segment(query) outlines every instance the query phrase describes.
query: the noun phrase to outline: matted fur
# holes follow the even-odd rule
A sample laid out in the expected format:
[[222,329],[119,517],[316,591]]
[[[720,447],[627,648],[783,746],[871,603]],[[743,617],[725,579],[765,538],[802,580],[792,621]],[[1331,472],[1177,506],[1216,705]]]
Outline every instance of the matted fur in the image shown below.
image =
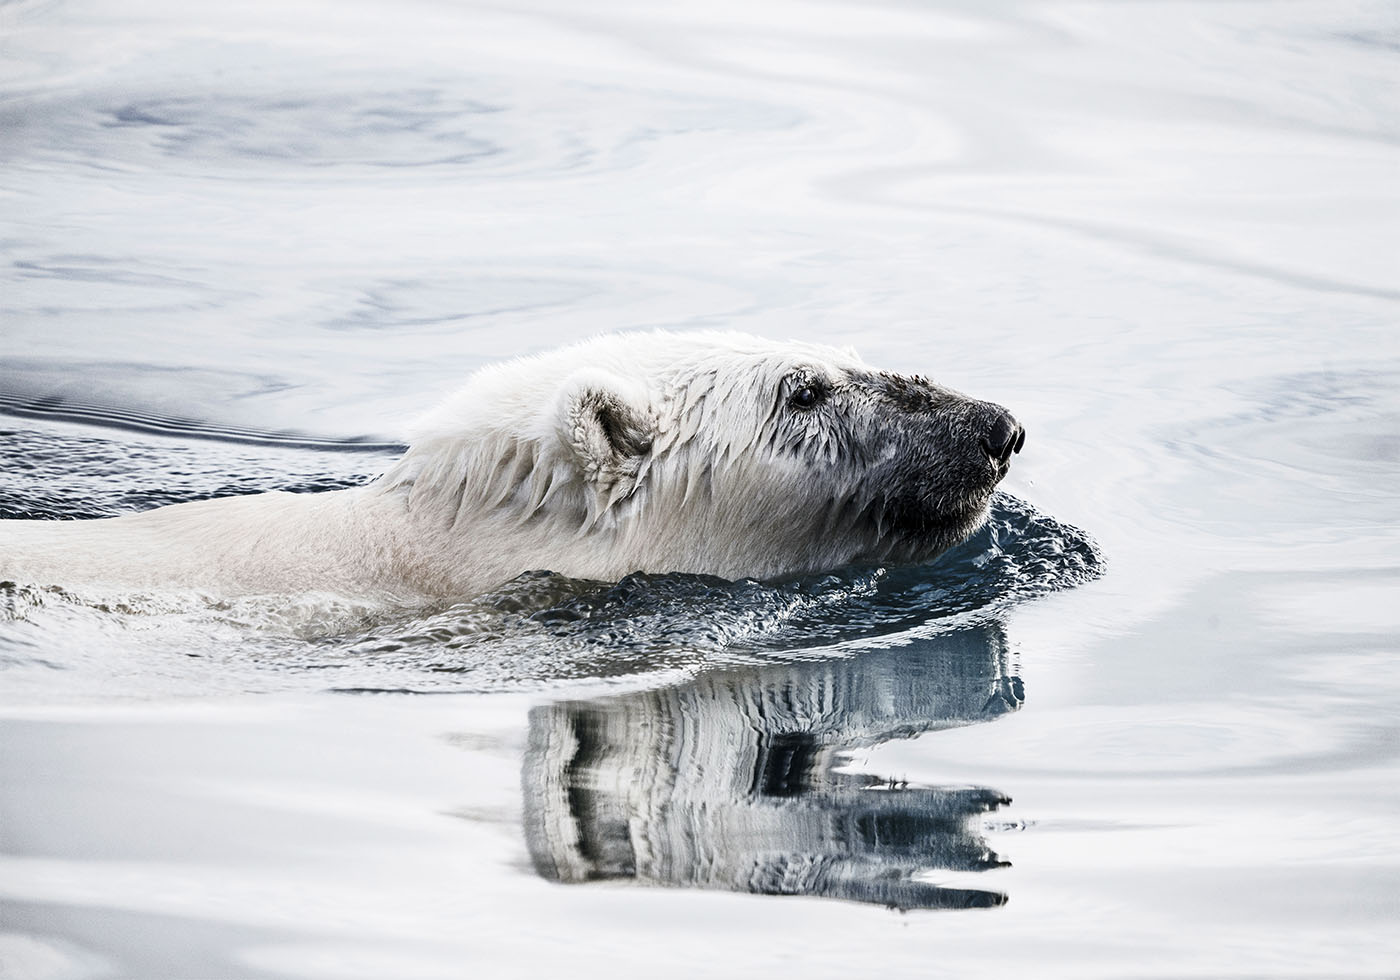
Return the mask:
[[726,333],[655,333],[608,335],[565,348],[486,367],[418,424],[406,454],[381,477],[365,487],[319,494],[274,493],[176,505],[137,515],[89,522],[0,522],[0,579],[81,589],[192,589],[234,595],[327,592],[395,603],[448,599],[482,591],[528,569],[549,569],[569,576],[609,580],[637,571],[772,577],[832,568],[854,561],[905,561],[930,557],[965,536],[984,518],[988,498],[1007,461],[990,458],[980,435],[1002,410],[917,379],[874,372],[849,350]]

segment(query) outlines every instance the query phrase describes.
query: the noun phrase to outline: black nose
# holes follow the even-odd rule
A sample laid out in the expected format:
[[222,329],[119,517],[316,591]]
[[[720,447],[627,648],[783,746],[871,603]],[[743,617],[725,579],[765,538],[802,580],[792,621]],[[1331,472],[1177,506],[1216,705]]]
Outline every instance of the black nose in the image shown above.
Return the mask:
[[1024,430],[1008,412],[999,408],[988,424],[981,441],[981,445],[990,457],[998,462],[1005,463],[1013,453],[1018,453],[1024,444],[1025,436]]

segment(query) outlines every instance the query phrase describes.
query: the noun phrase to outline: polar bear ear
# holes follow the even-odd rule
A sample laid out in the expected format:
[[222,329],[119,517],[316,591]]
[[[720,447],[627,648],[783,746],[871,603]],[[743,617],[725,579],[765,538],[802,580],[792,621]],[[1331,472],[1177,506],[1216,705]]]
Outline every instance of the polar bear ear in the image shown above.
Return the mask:
[[634,391],[621,379],[603,372],[590,371],[571,378],[562,400],[561,411],[561,434],[578,459],[587,479],[603,485],[610,485],[627,476],[636,476],[639,471],[641,459],[651,450],[656,424],[640,391]]

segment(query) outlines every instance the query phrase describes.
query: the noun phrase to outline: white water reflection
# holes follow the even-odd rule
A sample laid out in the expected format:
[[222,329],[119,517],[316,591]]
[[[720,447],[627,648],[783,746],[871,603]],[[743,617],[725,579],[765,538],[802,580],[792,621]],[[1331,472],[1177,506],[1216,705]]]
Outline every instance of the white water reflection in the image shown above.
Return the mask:
[[853,658],[707,672],[685,683],[624,695],[540,706],[532,711],[522,779],[525,835],[536,872],[549,880],[570,883],[625,880],[654,885],[836,898],[908,909],[993,907],[1007,900],[995,887],[944,887],[915,877],[943,872],[979,873],[1008,866],[982,839],[982,815],[1012,801],[987,787],[908,786],[907,782],[838,772],[853,749],[996,718],[1020,707],[1024,696],[999,623],[993,622]]

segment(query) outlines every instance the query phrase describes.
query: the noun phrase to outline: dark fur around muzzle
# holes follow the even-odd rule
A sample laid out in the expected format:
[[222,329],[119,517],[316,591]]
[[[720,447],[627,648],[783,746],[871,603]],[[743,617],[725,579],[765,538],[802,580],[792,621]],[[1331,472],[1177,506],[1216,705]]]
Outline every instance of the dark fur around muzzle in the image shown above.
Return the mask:
[[981,523],[993,490],[1009,469],[1011,456],[1024,445],[1025,431],[1006,409],[993,403],[976,400],[918,377],[879,373],[859,379],[875,402],[880,441],[888,448],[868,474],[869,486],[878,488],[868,515],[878,523],[880,536],[894,551],[937,552],[961,541]]

